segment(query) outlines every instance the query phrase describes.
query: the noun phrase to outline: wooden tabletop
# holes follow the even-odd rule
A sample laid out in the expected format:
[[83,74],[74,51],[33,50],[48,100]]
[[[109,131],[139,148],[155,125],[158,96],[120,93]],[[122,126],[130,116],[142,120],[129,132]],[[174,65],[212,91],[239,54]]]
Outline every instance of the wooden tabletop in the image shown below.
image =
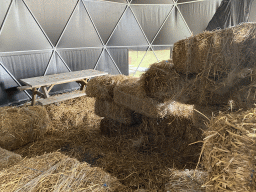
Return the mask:
[[42,86],[49,86],[53,84],[60,84],[77,81],[84,79],[99,76],[105,75],[109,74],[107,72],[103,72],[91,69],[86,70],[78,71],[63,73],[50,75],[34,77],[33,78],[21,79],[19,80],[29,86],[33,87],[34,88],[38,88]]

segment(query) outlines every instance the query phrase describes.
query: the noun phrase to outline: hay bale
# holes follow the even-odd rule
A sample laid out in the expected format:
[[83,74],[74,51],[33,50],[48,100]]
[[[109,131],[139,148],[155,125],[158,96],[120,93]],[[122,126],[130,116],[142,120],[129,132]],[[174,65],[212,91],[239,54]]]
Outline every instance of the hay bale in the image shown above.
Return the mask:
[[124,81],[114,88],[114,102],[118,104],[126,107],[136,112],[151,118],[163,118],[163,117],[172,115],[173,116],[188,118],[192,118],[193,116],[193,112],[194,106],[192,105],[188,105],[184,104],[174,101],[169,101],[162,103],[155,100],[151,98],[147,97],[142,87],[137,78],[132,78],[134,79],[129,79]]
[[49,115],[51,119],[53,126],[53,131],[56,130],[58,131],[63,130],[68,130],[75,129],[76,132],[78,127],[89,127],[97,126],[99,122],[100,118],[94,113],[95,99],[90,97],[84,96],[85,97],[81,97],[61,102],[56,105],[56,104],[47,105],[46,108]]
[[[194,154],[189,157],[196,156],[193,160],[197,160],[201,148],[197,146],[189,146],[190,143],[196,142],[202,139],[202,131],[198,128],[194,126],[192,121],[188,119],[184,118],[178,118],[171,116],[165,118],[159,119],[154,118],[150,118],[143,116],[140,124],[130,125],[126,125],[118,122],[114,120],[108,118],[104,118],[101,122],[100,127],[101,133],[108,136],[113,137],[125,136],[127,138],[131,138],[133,148],[134,147],[142,147],[142,145],[147,147],[152,146],[152,147],[159,146],[163,145],[164,143],[169,147],[175,147],[175,149],[181,153],[188,153],[187,149],[189,148],[189,152],[194,152]],[[193,149],[196,148],[196,150]]]
[[214,33],[214,32],[205,31],[205,32],[199,34],[179,41],[174,44],[173,51],[173,57],[172,57],[175,69],[179,72],[184,74],[193,73],[199,73],[202,71],[205,64],[207,60],[207,55],[211,45],[211,38],[213,37]]
[[95,106],[95,114],[101,117],[106,117],[114,120],[124,124],[131,124],[129,125],[136,123],[137,119],[134,118],[136,118],[136,114],[131,110],[123,106],[117,104],[112,101],[103,100],[99,99],[96,99]]
[[17,164],[20,160],[21,162],[22,157],[19,155],[10,151],[0,148],[0,171],[5,168],[7,168],[14,165],[15,164]]
[[205,187],[202,187],[205,181],[207,176],[207,172],[203,171],[195,170],[189,170],[187,169],[183,170],[179,170],[171,169],[170,171],[171,173],[170,180],[166,185],[165,191],[182,192],[206,192]]
[[193,125],[193,121],[185,118],[179,118],[171,116],[162,119],[150,118],[144,116],[138,130],[140,134],[138,135],[143,137],[143,141],[140,146],[137,146],[142,150],[150,148],[158,148],[160,147],[165,148],[165,146],[171,148],[175,150],[176,154],[179,154],[180,161],[196,162],[199,156],[201,148],[201,142],[193,145],[189,144],[197,142],[202,140],[202,133],[201,129]]
[[103,118],[101,121],[100,126],[100,130],[102,135],[105,135],[109,137],[117,137],[123,135],[127,135],[131,133],[131,131],[134,133],[132,134],[136,134],[136,132],[133,132],[134,129],[129,129],[135,126],[130,126],[126,124],[123,124],[110,118]]
[[[173,59],[174,67],[179,73],[186,74],[195,73],[197,74],[210,69],[214,69],[217,76],[218,74],[216,73],[226,67],[232,67],[229,65],[232,65],[231,60],[233,61],[235,59],[230,57],[228,48],[234,48],[235,44],[233,43],[234,37],[234,28],[229,28],[212,32],[206,31],[197,35],[179,41],[174,44],[173,53]],[[180,53],[180,51],[185,51],[184,53]],[[181,46],[181,48],[178,47]]]
[[148,70],[144,73],[142,74],[140,79],[142,86],[142,87],[145,91],[148,97],[154,98],[155,99],[161,102],[163,102],[166,100],[174,100],[178,98],[182,95],[185,90],[185,79],[180,76],[176,71],[171,60],[167,60],[169,61],[164,61],[157,63],[152,64]]
[[50,125],[50,122],[48,114],[45,108],[40,106],[32,106],[28,107],[20,107],[22,108],[14,107],[4,107],[0,109],[0,146],[8,150],[13,150],[25,145],[28,143],[36,140],[43,137]]
[[106,76],[101,76],[93,78],[89,81],[86,87],[86,92],[87,96],[92,97],[96,97],[100,99],[107,100],[112,100],[113,98],[113,91],[114,87],[124,80],[130,78],[129,76],[121,75],[104,75]]
[[240,111],[228,114],[221,114],[211,120],[208,126],[210,128],[205,133],[204,143],[202,149],[202,163],[208,172],[208,178],[205,184],[208,191],[255,191],[256,187],[255,176],[256,162],[255,158],[256,154],[256,144],[255,146],[256,138],[255,132],[256,126],[256,113],[255,108],[247,111]]
[[29,159],[25,159],[16,165],[8,169],[4,170],[0,172],[0,191],[10,191],[8,192],[17,191],[113,191],[117,189],[122,189],[121,184],[117,180],[117,179],[104,172],[102,169],[96,167],[92,167],[87,163],[81,163],[77,160],[64,155],[58,152],[47,154]]
[[[255,40],[256,36],[255,23],[243,23],[243,24],[230,28],[221,30],[217,30],[213,32],[205,32],[181,41],[185,42],[178,42],[174,45],[173,54],[173,60],[175,69],[180,73],[188,75],[192,73],[196,73],[196,78],[189,91],[194,92],[192,94],[196,101],[198,99],[200,104],[221,104],[226,103],[234,88],[241,86],[248,86],[255,83],[255,70],[256,72],[255,62],[256,56],[255,51],[256,45]],[[185,45],[185,53],[179,53],[184,50]]]

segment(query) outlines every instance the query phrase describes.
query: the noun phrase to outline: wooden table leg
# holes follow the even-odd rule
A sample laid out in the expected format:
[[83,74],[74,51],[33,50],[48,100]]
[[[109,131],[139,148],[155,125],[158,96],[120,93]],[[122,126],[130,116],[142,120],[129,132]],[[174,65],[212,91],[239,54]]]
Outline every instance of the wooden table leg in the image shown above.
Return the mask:
[[82,80],[76,82],[80,84],[80,91],[86,90],[85,89],[87,82],[88,84],[88,79],[86,79]]
[[47,93],[49,93],[45,85],[44,87],[43,85],[42,90],[45,98],[49,98],[49,94]]
[[37,90],[38,89],[34,88],[32,90],[32,106],[34,106],[36,102],[36,98],[37,94],[37,92],[36,94]]

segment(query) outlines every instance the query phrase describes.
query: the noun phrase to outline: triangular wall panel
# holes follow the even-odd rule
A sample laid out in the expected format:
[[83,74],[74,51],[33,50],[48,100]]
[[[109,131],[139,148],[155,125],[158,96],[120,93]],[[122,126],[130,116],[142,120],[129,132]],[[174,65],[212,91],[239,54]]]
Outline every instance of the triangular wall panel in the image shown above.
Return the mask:
[[89,1],[84,1],[89,13],[90,14],[97,29],[104,43],[106,43],[110,35],[111,34],[120,18],[126,7],[126,5],[124,4],[113,3],[109,2],[99,1],[100,2],[94,1],[95,2]]
[[88,47],[99,47],[103,46],[98,35],[83,4],[81,0],[75,10],[62,36],[58,45],[56,46],[59,48],[69,48]]
[[108,51],[113,59],[114,59],[115,62],[122,74],[127,75],[129,75],[129,48],[108,48]]
[[88,69],[92,69],[94,68],[99,57],[102,51],[102,49],[95,49],[91,48],[93,49],[74,50],[58,50],[61,56],[72,71],[76,71]]
[[132,0],[131,3],[134,4],[173,4],[174,3],[173,0]]
[[151,42],[159,29],[163,23],[167,16],[170,12],[174,5],[132,5],[131,8],[132,9],[147,37],[150,42]]
[[159,33],[153,43],[155,45],[171,45],[180,40],[186,38],[190,36],[191,34],[186,24],[177,8],[175,6],[175,9],[173,9],[170,15],[164,25],[161,29]]
[[29,50],[34,50],[51,49],[52,47],[32,16],[27,8],[21,0],[13,0],[12,4],[0,34],[0,52],[22,51]]
[[190,3],[192,1],[201,1],[199,0],[176,0],[178,4],[179,3]]
[[144,45],[148,45],[147,41],[140,28],[130,9],[131,8],[128,8],[122,17],[120,21],[117,26],[117,27],[109,41],[107,45],[110,46],[129,46]]
[[56,53],[57,52],[54,52],[51,59],[49,63],[49,65],[45,74],[46,75],[56,74],[69,72],[69,70],[60,58]]
[[15,89],[11,89],[9,88],[17,87],[19,86],[6,71],[0,63],[0,106],[2,105],[6,105],[19,100],[25,100],[30,98],[23,92],[21,92]]
[[75,6],[78,0],[29,0],[25,0],[25,2],[44,30],[53,44],[55,46],[57,42]]
[[110,57],[106,50],[103,50],[102,54],[95,69],[100,71],[104,71],[114,75],[120,74],[114,63]]
[[2,24],[7,12],[8,8],[10,5],[11,0],[1,0],[0,3],[0,31],[1,29]]
[[2,60],[5,66],[16,79],[19,80],[25,78],[27,78],[39,76],[43,76],[45,70],[47,65],[48,65],[51,55],[51,51],[47,51],[49,52],[31,54],[33,53],[28,54],[18,55],[14,55],[2,56]]
[[[116,3],[127,3],[127,1],[126,0],[107,0],[107,1],[110,1],[110,2],[116,2]],[[102,0],[85,0],[85,1],[102,1]],[[105,0],[106,1],[106,0]]]
[[[46,71],[45,75],[49,75],[63,73],[69,72],[69,70],[59,56],[55,51],[54,53],[49,64],[47,71]],[[71,90],[73,88],[77,88],[80,86],[77,83],[73,82],[71,83],[62,84],[58,85],[55,85],[51,91],[51,93],[58,92],[65,90]]]
[[218,5],[218,0],[207,0],[203,1],[200,1],[192,3],[178,4],[178,8],[179,8],[186,22],[190,29],[193,33],[195,35],[205,30],[208,24],[211,20],[217,9]]

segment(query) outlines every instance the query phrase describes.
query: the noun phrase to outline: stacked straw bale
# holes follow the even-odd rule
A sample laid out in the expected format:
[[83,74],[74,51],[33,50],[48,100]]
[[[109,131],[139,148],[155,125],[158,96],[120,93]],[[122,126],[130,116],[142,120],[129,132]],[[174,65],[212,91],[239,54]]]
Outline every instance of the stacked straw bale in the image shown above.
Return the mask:
[[89,82],[86,89],[86,92],[89,97],[96,97],[95,108],[95,114],[96,114],[101,117],[106,117],[107,119],[111,119],[117,123],[118,122],[122,124],[133,125],[131,124],[137,123],[139,115],[130,109],[121,105],[117,104],[113,101],[114,93],[114,88],[120,84],[122,82],[128,79],[135,79],[132,77],[121,75],[105,75],[107,76],[102,76],[94,78],[91,80]]
[[195,170],[191,170],[185,169],[184,171],[182,170],[178,170],[173,169],[169,170],[171,171],[170,181],[166,184],[166,191],[181,192],[205,192],[205,187],[202,187],[207,177],[207,172],[203,171]]
[[124,80],[129,78],[129,76],[121,75],[104,75],[106,76],[101,76],[93,78],[89,81],[86,87],[86,92],[87,96],[91,97],[95,97],[104,100],[112,100],[113,98],[113,93],[114,87]]
[[172,60],[167,60],[169,61],[164,61],[157,63],[152,64],[148,70],[144,73],[141,75],[140,82],[142,86],[142,87],[145,91],[147,96],[155,99],[159,101],[159,102],[163,102],[167,100],[176,100],[176,99],[181,97],[184,91],[186,86],[184,78],[182,78],[180,74],[177,73],[172,62]]
[[29,159],[25,159],[11,168],[4,170],[0,172],[0,191],[6,191],[10,192],[15,191],[114,191],[118,189],[122,190],[122,186],[117,180],[117,179],[104,172],[101,168],[92,167],[86,163],[81,163],[77,160],[66,156],[58,152],[47,154]]
[[179,118],[171,116],[166,117],[161,119],[150,118],[143,116],[142,119],[143,120],[138,129],[143,138],[143,142],[141,144],[141,148],[156,147],[157,145],[157,148],[161,146],[163,148],[167,147],[170,148],[175,149],[175,151],[179,153],[180,157],[182,157],[181,161],[189,161],[194,162],[198,159],[199,153],[200,155],[201,144],[199,143],[192,145],[189,144],[194,143],[202,139],[202,131],[198,128],[193,125],[193,121],[189,119],[185,118]]
[[249,86],[256,83],[254,79],[256,69],[255,64],[256,55],[255,52],[256,44],[255,40],[256,36],[255,23],[245,23],[231,28],[209,32],[205,32],[189,38],[179,41],[174,44],[173,57],[174,68],[181,74],[188,75],[194,74],[196,77],[193,84],[187,92],[191,92],[191,96],[195,98],[195,101],[199,100],[199,104],[218,104],[227,103],[228,99],[236,87],[242,86]]
[[127,108],[117,104],[112,101],[97,99],[96,98],[95,107],[95,112],[97,116],[109,118],[116,121],[121,123],[130,125],[135,123],[136,119],[133,117],[136,117],[136,114],[131,110]]
[[256,128],[256,113],[255,108],[247,111],[240,111],[229,114],[221,114],[214,119],[211,120],[208,126],[209,128],[205,133],[204,143],[202,149],[202,163],[208,172],[208,178],[205,184],[207,191],[256,191],[256,177],[255,173],[256,167],[256,158],[255,160],[256,152],[256,136],[255,132]]
[[100,127],[102,134],[107,135],[111,137],[124,136],[127,138],[131,138],[134,141],[132,145],[134,147],[140,147],[143,145],[148,147],[151,146],[161,146],[164,144],[170,148],[174,147],[178,151],[181,153],[191,153],[193,150],[195,158],[197,159],[201,149],[198,145],[194,146],[194,145],[189,146],[189,144],[196,142],[202,139],[202,131],[198,128],[194,126],[192,121],[188,119],[184,118],[179,118],[171,116],[165,118],[159,119],[142,116],[142,120],[140,124],[136,124],[131,126],[123,124],[108,118],[104,118],[101,122]]
[[4,107],[0,109],[0,147],[4,148],[8,150],[13,150],[25,145],[30,142],[34,141],[44,136],[50,125],[49,117],[47,112],[45,108],[40,106],[31,106],[29,107],[23,107],[19,108],[15,107]]
[[192,105],[188,105],[173,101],[159,102],[158,101],[146,96],[145,92],[140,83],[138,79],[134,78],[135,79],[129,79],[125,80],[117,86],[115,87],[114,92],[114,102],[120,105],[122,105],[136,112],[137,113],[144,115],[151,118],[162,118],[169,115],[187,118],[192,118],[193,116],[193,112],[194,106]]
[[5,168],[7,168],[13,165],[18,163],[18,162],[22,160],[22,157],[19,155],[10,151],[0,148],[0,171]]

